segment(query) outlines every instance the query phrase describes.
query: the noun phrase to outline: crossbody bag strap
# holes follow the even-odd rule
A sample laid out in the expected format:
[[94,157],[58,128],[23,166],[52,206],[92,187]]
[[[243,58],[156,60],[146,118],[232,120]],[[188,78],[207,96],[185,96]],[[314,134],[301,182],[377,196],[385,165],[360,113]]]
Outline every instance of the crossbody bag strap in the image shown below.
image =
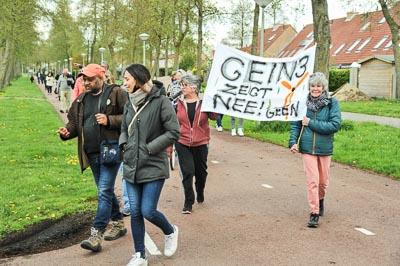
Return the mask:
[[131,136],[133,132],[133,125],[135,120],[139,114],[147,105],[150,101],[146,101],[146,102],[136,113],[133,118],[128,127],[128,136]]
[[[103,96],[106,102],[115,86],[118,86],[115,84],[111,84],[113,85],[105,86],[108,84],[104,83],[103,88],[103,90],[99,97],[98,106],[98,113],[102,113],[104,112],[106,107],[103,106],[106,106],[102,104],[103,102]],[[99,126],[99,130],[101,139],[101,143],[103,139],[104,140],[109,144],[108,140],[109,139],[105,138],[103,130],[101,125],[97,125]],[[104,97],[105,96],[107,97]]]

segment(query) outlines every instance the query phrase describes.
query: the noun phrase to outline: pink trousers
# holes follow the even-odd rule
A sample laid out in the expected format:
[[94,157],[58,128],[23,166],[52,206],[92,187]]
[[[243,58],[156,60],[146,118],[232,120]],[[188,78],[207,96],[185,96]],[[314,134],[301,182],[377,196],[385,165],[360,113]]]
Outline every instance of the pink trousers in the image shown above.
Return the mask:
[[310,208],[310,213],[319,214],[319,200],[324,199],[327,189],[329,183],[328,179],[331,159],[331,156],[323,156],[306,154],[302,154],[304,170],[307,178],[308,196],[308,200]]

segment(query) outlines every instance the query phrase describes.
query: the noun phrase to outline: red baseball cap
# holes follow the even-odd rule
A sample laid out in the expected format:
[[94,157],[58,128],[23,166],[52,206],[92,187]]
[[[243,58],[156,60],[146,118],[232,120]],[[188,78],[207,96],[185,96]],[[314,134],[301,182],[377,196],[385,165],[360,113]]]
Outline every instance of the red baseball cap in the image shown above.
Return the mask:
[[101,66],[97,64],[90,64],[86,66],[85,66],[82,72],[81,71],[81,75],[84,75],[88,77],[92,77],[97,76],[104,77],[105,73],[105,69]]

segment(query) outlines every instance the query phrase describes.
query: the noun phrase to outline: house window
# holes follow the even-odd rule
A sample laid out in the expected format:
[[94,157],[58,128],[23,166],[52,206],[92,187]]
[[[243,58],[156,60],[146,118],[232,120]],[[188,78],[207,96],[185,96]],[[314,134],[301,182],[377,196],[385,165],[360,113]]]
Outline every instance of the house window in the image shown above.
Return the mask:
[[385,45],[384,49],[389,49],[392,45],[392,40],[391,40]]
[[375,50],[379,48],[388,38],[390,36],[384,36],[373,48],[373,50]]
[[345,43],[343,44],[334,52],[333,56],[335,56],[343,49],[346,44]]
[[272,35],[268,40],[269,41],[271,41],[275,38],[276,34]]
[[386,22],[386,20],[384,16],[378,23],[378,24],[382,24]]
[[357,39],[346,51],[348,53],[350,53],[361,41],[361,39]]
[[304,46],[304,47],[308,45],[313,41],[310,40],[304,40],[300,42],[299,45],[300,46]]
[[307,38],[311,38],[313,35],[313,31],[311,31],[307,36]]
[[372,22],[368,22],[359,30],[361,31],[365,31],[371,23]]
[[360,46],[359,47],[357,50],[357,51],[361,51],[371,40],[372,38],[371,37],[369,38],[368,39],[364,41],[364,43]]

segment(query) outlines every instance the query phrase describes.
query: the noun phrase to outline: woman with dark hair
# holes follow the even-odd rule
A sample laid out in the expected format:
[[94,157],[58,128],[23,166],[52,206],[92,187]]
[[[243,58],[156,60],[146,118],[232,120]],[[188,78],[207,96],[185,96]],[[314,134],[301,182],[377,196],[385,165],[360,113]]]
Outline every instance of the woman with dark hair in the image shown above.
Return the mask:
[[180,136],[178,121],[173,107],[165,94],[165,89],[160,81],[151,81],[151,75],[147,68],[140,64],[132,64],[125,69],[124,76],[124,86],[128,89],[129,100],[125,106],[119,142],[124,154],[123,159],[123,173],[126,183],[131,215],[131,227],[135,250],[135,253],[128,265],[148,265],[145,250],[145,225],[144,218],[160,228],[165,236],[165,243],[164,254],[169,257],[175,253],[178,243],[178,227],[169,223],[165,216],[157,209],[158,201],[165,181],[169,176],[169,168],[166,148],[174,143]]

